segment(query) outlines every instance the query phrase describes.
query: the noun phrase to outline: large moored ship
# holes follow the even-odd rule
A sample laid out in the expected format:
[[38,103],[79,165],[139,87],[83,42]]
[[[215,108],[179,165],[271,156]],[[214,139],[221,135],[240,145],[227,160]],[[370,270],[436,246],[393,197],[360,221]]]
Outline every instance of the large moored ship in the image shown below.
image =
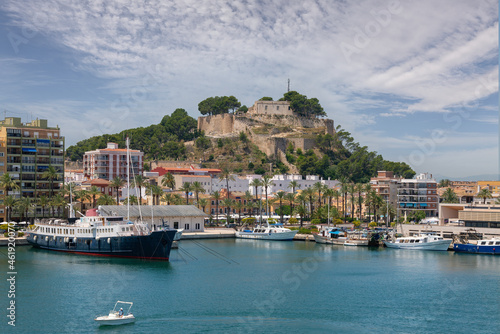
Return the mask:
[[99,216],[96,209],[87,211],[87,215],[71,223],[60,220],[41,222],[35,223],[35,228],[28,233],[27,241],[35,247],[49,250],[96,256],[117,257],[159,260],[168,261],[173,240],[177,231],[161,227],[156,230],[149,229],[147,225],[128,222],[124,221],[123,217],[112,216],[108,217]]

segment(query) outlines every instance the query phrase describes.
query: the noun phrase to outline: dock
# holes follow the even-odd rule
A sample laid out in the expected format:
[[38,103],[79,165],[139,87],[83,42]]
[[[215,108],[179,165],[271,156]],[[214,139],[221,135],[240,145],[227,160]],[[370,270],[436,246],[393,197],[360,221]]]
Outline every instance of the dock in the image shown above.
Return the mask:
[[[27,241],[26,237],[17,237],[19,238],[15,238],[15,245],[18,246],[25,246],[29,245],[28,241]],[[8,246],[8,241],[9,239],[2,236],[1,238],[0,236],[0,247],[4,247]]]

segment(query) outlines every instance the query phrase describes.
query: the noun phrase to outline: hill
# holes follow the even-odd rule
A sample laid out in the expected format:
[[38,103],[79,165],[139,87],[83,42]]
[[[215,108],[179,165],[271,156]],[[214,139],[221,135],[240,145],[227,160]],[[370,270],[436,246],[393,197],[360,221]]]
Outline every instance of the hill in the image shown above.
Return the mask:
[[[308,114],[301,109],[301,113],[296,113],[292,108],[292,103],[286,100],[274,101],[269,98],[257,101],[253,107],[235,110],[234,106],[240,103],[233,97],[222,97],[218,100],[232,101],[233,112],[204,112],[209,115],[196,120],[188,115],[184,109],[177,109],[169,116],[164,116],[159,124],[143,128],[128,129],[117,134],[97,136],[81,141],[67,149],[67,157],[73,160],[81,160],[84,152],[105,147],[107,142],[115,142],[124,147],[127,134],[131,140],[131,148],[145,152],[145,161],[172,160],[186,160],[200,162],[202,166],[211,167],[226,168],[232,172],[241,174],[288,173],[299,173],[303,175],[320,175],[324,178],[339,179],[360,183],[365,183],[380,170],[388,170],[408,179],[416,174],[406,163],[387,161],[382,156],[355,142],[350,133],[338,126],[334,129],[332,120],[318,118],[322,113]],[[211,110],[206,106],[208,98],[199,110]],[[318,102],[314,110],[322,110]]]

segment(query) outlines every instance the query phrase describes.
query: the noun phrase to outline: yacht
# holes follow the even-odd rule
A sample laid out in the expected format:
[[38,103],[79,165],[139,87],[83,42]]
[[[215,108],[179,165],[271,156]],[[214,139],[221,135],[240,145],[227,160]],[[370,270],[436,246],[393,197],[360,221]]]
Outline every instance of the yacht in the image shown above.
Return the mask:
[[292,240],[295,236],[299,230],[291,230],[285,227],[281,224],[275,224],[269,225],[265,226],[257,225],[253,230],[249,230],[237,231],[235,235],[238,238],[254,239],[267,240]]
[[454,243],[453,248],[454,252],[464,253],[485,254],[500,255],[500,238],[495,237],[491,239],[479,240],[478,239],[477,243],[468,243],[466,244]]
[[163,228],[152,231],[146,224],[127,222],[122,217],[114,216],[100,216],[96,209],[90,209],[85,216],[72,223],[62,220],[47,220],[35,223],[35,227],[27,233],[27,240],[33,247],[56,251],[94,256],[117,257],[147,259],[168,261],[172,243],[178,230]]
[[446,251],[449,247],[452,241],[451,239],[445,239],[439,236],[432,232],[421,233],[421,234],[417,236],[396,238],[396,241],[384,240],[384,244],[389,248],[420,250]]

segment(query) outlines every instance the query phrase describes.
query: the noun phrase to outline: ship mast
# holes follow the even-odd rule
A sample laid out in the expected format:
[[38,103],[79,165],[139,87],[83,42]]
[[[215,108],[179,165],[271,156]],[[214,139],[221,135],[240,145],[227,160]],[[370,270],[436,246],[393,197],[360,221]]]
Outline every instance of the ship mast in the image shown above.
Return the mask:
[[127,136],[126,141],[126,146],[127,152],[126,150],[127,164],[127,220],[130,221],[130,168],[129,163],[130,159],[129,146],[129,139]]

